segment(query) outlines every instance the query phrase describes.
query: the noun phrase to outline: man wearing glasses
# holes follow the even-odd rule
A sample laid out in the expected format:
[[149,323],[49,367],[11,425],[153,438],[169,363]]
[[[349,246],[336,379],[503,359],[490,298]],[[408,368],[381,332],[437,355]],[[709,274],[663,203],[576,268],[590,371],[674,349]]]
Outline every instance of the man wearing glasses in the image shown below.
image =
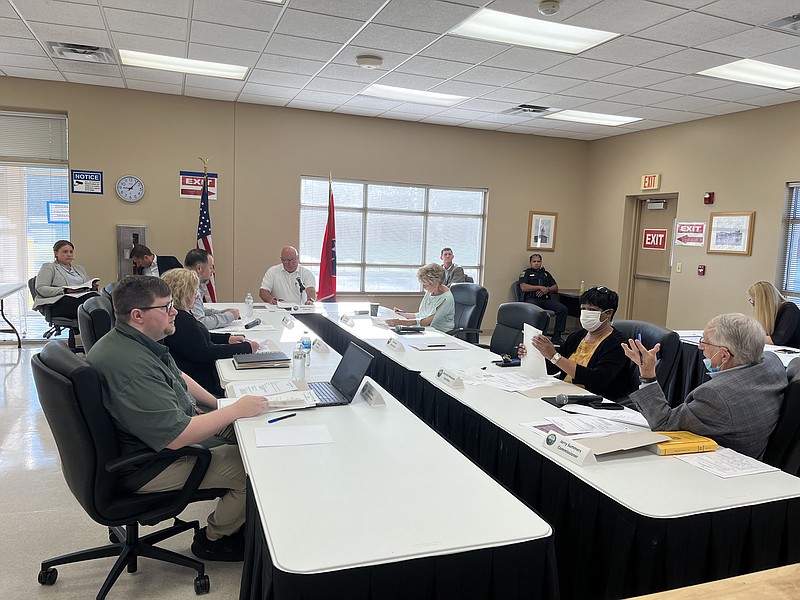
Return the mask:
[[656,356],[660,348],[659,344],[648,350],[641,341],[631,339],[622,346],[627,357],[639,367],[641,387],[630,395],[630,399],[644,416],[653,431],[672,431],[683,430],[714,439],[719,444],[760,460],[778,419],[788,381],[785,369],[775,354],[770,352],[764,353],[765,333],[761,325],[752,318],[738,313],[717,315],[707,324],[699,344],[705,358],[704,363],[712,379],[691,391],[683,403],[671,409],[656,379]]
[[[113,292],[113,300],[117,321],[114,329],[100,339],[87,355],[87,361],[98,373],[101,383],[103,402],[117,429],[121,452],[130,453],[145,449],[175,449],[198,443],[210,449],[213,459],[200,487],[229,489],[208,517],[208,525],[195,534],[191,549],[202,560],[243,561],[244,539],[242,527],[245,519],[245,474],[232,426],[236,419],[260,415],[268,406],[267,398],[258,396],[245,396],[232,405],[216,410],[217,400],[191,378],[180,372],[165,346],[158,342],[175,331],[174,322],[177,311],[173,306],[169,285],[159,278],[144,276],[128,276],[118,283]],[[131,467],[122,473],[119,484],[126,489],[145,493],[181,489],[193,465],[193,459],[181,459],[171,464],[147,464]]]
[[263,279],[259,293],[260,298],[267,303],[276,304],[280,301],[296,304],[312,304],[316,299],[315,278],[312,272],[299,264],[299,253],[293,246],[287,246],[281,249],[281,263],[268,269]]

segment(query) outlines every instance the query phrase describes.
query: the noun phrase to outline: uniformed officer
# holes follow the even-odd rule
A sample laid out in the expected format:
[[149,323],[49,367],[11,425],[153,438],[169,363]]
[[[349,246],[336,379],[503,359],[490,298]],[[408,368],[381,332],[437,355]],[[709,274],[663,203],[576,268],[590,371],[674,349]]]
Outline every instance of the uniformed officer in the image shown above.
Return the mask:
[[519,277],[519,283],[520,289],[523,293],[523,300],[555,313],[555,322],[552,339],[554,345],[559,345],[563,343],[562,335],[566,327],[567,307],[560,302],[552,299],[550,295],[557,292],[559,288],[554,278],[542,265],[542,254],[535,253],[530,256],[530,267],[522,272]]

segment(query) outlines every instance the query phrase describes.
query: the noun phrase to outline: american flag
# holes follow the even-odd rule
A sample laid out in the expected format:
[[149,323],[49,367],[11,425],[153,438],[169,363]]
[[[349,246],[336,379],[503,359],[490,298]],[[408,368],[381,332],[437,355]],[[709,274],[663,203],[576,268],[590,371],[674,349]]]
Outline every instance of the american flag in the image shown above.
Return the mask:
[[[200,204],[200,208],[197,232],[197,248],[205,250],[208,254],[213,255],[213,248],[211,235],[212,231],[210,218],[208,192],[208,178],[206,174],[204,178]],[[204,296],[204,301],[209,302],[216,302],[215,285],[215,278],[213,273],[207,285],[207,290]]]

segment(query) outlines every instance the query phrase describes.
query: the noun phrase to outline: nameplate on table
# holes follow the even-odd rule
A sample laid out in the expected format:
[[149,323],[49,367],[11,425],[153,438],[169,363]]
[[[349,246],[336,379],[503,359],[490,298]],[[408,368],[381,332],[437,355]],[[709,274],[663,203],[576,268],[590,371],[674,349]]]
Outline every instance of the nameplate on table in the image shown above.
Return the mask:
[[341,316],[340,321],[343,324],[349,327],[353,327],[355,324],[354,318],[346,314]]
[[388,348],[394,351],[399,352],[405,352],[405,347],[403,343],[398,340],[394,338],[389,338],[386,344]]
[[460,376],[453,372],[447,369],[442,368],[437,371],[436,378],[450,387],[455,389],[459,389],[464,388],[464,383]]
[[360,393],[363,398],[372,406],[385,406],[385,401],[382,395],[369,381],[365,381]]
[[330,347],[321,339],[317,337],[312,344],[312,349],[320,353],[325,354],[330,354]]
[[290,329],[294,327],[295,323],[293,318],[288,315],[287,315],[283,317],[282,322],[286,328]]
[[579,442],[565,436],[563,436],[551,430],[546,436],[542,445],[550,451],[563,458],[581,466],[593,464],[596,464],[596,459],[593,451]]

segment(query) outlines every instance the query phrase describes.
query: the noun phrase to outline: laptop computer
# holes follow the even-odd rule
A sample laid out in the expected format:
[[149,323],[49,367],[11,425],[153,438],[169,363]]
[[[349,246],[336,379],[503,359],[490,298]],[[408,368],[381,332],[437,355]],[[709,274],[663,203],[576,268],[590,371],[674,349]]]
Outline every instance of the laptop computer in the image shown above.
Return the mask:
[[308,386],[315,394],[317,399],[316,406],[330,406],[343,405],[351,403],[361,383],[369,368],[374,357],[370,354],[351,341],[330,382],[308,382]]

